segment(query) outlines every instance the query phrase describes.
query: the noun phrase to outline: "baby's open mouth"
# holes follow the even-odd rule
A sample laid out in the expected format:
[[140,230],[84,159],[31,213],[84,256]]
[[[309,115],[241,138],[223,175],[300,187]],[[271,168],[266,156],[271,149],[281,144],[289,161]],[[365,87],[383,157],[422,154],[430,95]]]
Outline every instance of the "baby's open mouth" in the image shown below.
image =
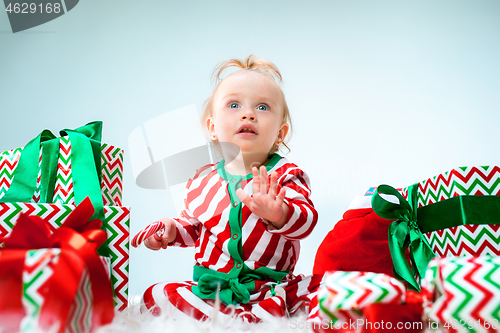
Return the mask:
[[256,134],[255,133],[252,129],[248,128],[244,128],[238,133],[252,133]]

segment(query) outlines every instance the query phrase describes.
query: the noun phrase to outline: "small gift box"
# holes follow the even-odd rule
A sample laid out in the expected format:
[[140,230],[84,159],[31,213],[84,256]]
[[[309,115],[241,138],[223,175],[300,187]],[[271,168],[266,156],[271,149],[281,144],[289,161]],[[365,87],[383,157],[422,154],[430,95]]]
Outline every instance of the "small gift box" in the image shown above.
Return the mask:
[[388,275],[369,272],[353,272],[335,271],[326,273],[323,285],[319,288],[317,297],[319,303],[321,319],[330,321],[330,328],[337,329],[346,329],[353,328],[359,330],[365,326],[363,310],[373,304],[400,304],[405,300],[406,294],[406,289],[402,283]]
[[[18,177],[25,179],[29,178],[33,179],[32,186],[34,190],[33,196],[16,201],[31,202],[75,204],[75,182],[81,182],[82,177],[79,172],[83,167],[92,167],[97,169],[100,180],[101,193],[104,205],[122,205],[123,170],[123,150],[112,145],[101,143],[102,122],[92,122],[73,131],[66,130],[61,132],[61,137],[57,138],[47,130],[22,148],[13,149],[0,154],[0,199],[5,195],[13,183],[20,163],[29,167],[29,171],[23,170]],[[80,148],[87,143],[92,150],[86,157]],[[78,164],[75,171],[74,165],[75,161]],[[35,174],[27,177],[27,172]]]
[[86,332],[94,331],[97,327],[110,323],[114,315],[112,290],[106,265],[98,254],[97,249],[106,239],[105,231],[99,229],[101,222],[97,220],[88,221],[94,212],[90,199],[86,199],[67,216],[61,227],[52,232],[50,223],[38,217],[20,214],[15,227],[8,238],[0,238],[5,247],[0,252],[0,330],[8,332]]
[[[111,266],[111,278],[115,296],[115,308],[121,311],[127,307],[128,303],[128,273],[129,251],[129,230],[130,212],[129,208],[120,206],[104,206],[104,226],[107,236],[107,240],[109,248],[109,258]],[[31,216],[39,216],[49,223],[51,231],[54,231],[62,225],[65,220],[75,209],[75,205],[48,204],[26,203],[0,203],[0,237],[8,237],[15,226],[21,213]]]
[[422,283],[422,292],[424,300],[424,314],[428,322],[428,327],[434,332],[498,332],[500,328],[500,317],[499,313],[500,303],[500,260],[498,256],[481,256],[477,257],[456,257],[438,258],[431,260]]
[[[415,184],[402,190],[402,193],[387,185],[380,185],[374,193],[371,201],[374,211],[383,218],[395,220],[389,227],[389,246],[393,260],[395,277],[408,282],[410,288],[420,290],[416,277],[424,277],[428,262],[435,256],[477,256],[489,254],[500,255],[499,231],[500,217],[500,168],[492,166],[457,168]],[[408,248],[411,268],[404,254]]]

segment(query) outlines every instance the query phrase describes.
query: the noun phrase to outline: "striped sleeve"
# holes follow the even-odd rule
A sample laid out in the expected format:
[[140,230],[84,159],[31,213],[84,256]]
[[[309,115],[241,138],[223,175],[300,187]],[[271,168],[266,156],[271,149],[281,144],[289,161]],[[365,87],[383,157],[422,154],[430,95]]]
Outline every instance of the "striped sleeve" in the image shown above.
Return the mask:
[[179,217],[174,218],[176,225],[177,233],[175,241],[168,245],[183,247],[195,246],[200,234],[201,223],[192,213],[189,208],[189,200],[192,196],[189,195],[192,190],[197,190],[197,186],[199,186],[199,180],[210,171],[213,165],[207,165],[197,170],[193,176],[188,180],[184,194],[184,206]]
[[310,186],[309,177],[301,170],[297,166],[293,165],[292,167],[288,168],[284,174],[277,180],[281,187],[286,189],[286,193],[284,201],[288,204],[289,210],[287,220],[285,224],[281,229],[269,230],[269,232],[282,235],[286,238],[293,240],[299,240],[308,236],[312,231],[317,223],[318,215],[310,198],[311,193]]
[[173,246],[186,247],[195,246],[196,242],[199,237],[200,229],[200,222],[195,218],[189,216],[186,210],[182,210],[180,216],[175,218],[177,233],[175,241],[168,245]]

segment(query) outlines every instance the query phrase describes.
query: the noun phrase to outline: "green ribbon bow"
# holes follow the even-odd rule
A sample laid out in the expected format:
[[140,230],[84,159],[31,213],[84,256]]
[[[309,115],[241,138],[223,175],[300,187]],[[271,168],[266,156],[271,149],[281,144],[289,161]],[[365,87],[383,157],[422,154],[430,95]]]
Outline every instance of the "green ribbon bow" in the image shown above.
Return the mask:
[[[397,190],[390,186],[386,185],[380,185],[375,192],[372,198],[372,207],[376,214],[385,219],[396,220],[390,224],[388,244],[393,262],[394,275],[399,280],[409,282],[409,288],[419,291],[420,287],[415,278],[416,275],[423,277],[430,260],[435,256],[427,241],[424,237],[417,223],[417,193],[418,183],[408,187],[408,201],[405,200]],[[380,194],[387,195],[393,195],[399,200],[398,204],[390,202],[383,198]],[[410,252],[411,270],[405,255],[406,250],[409,246]]]
[[[60,145],[60,139],[48,130],[44,130],[24,147],[11,185],[5,195],[0,198],[0,202],[30,202],[36,189],[39,161],[40,147],[42,151],[40,203],[53,203],[53,197],[55,186]],[[102,121],[95,121],[73,130],[67,129],[60,131],[61,136],[68,135],[71,142],[73,188],[76,205],[80,204],[88,195],[96,211],[91,219],[98,219],[102,221],[102,229],[106,231],[106,225],[104,217],[104,206],[100,187],[102,175],[101,170],[101,143]],[[99,254],[109,256],[109,251],[106,241],[99,250]]]
[[[410,288],[418,291],[420,288],[415,279],[416,275],[423,277],[428,264],[434,255],[427,241],[422,234],[463,225],[478,225],[483,224],[500,225],[500,195],[468,195],[458,196],[421,207],[417,209],[417,195],[418,183],[408,187],[408,202],[403,198],[397,190],[387,185],[379,185],[372,198],[372,207],[378,216],[388,219],[396,219],[389,227],[389,247],[393,263],[395,277],[403,281],[407,281]],[[381,195],[394,195],[400,202],[395,204],[384,199]],[[411,270],[404,254],[409,246],[410,250],[410,259],[412,266]]]
[[262,280],[270,278],[276,281],[282,280],[289,272],[274,271],[266,267],[261,267],[255,270],[251,270],[245,265],[240,274],[236,276],[230,273],[228,274],[216,271],[200,266],[194,266],[193,275],[194,280],[199,282],[197,286],[192,286],[192,292],[199,297],[203,299],[216,299],[217,290],[219,287],[219,299],[227,304],[243,303],[246,304],[250,299],[250,292],[254,292],[256,280]]

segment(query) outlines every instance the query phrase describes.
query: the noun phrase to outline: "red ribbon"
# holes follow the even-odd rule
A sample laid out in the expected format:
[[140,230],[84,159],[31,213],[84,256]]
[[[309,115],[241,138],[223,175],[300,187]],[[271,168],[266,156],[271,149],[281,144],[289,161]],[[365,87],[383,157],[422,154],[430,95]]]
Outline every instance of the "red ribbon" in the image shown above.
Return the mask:
[[88,221],[94,213],[94,209],[88,196],[82,201],[55,232],[51,234],[49,223],[37,216],[20,215],[14,228],[9,238],[0,238],[0,243],[4,242],[4,248],[0,254],[0,311],[0,317],[2,324],[7,323],[17,331],[21,320],[25,313],[21,302],[22,290],[22,271],[24,267],[25,252],[29,249],[54,248],[61,248],[60,256],[52,275],[43,291],[44,297],[44,302],[41,309],[39,324],[41,329],[52,329],[58,325],[59,332],[63,333],[66,327],[70,309],[76,295],[83,270],[87,267],[90,278],[93,301],[92,330],[111,322],[114,316],[114,307],[111,283],[97,251],[99,247],[107,238],[105,231],[99,229],[102,221],[96,220]]

